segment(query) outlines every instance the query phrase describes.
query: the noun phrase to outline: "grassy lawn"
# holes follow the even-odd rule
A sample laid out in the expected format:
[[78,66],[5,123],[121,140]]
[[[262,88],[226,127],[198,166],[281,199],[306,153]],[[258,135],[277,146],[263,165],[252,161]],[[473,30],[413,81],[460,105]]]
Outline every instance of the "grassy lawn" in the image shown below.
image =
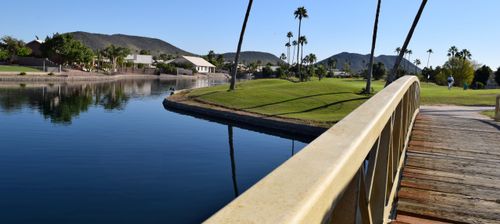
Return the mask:
[[487,111],[483,111],[482,114],[490,117],[494,119],[495,115],[495,111],[493,110],[489,110]]
[[40,72],[40,70],[28,67],[21,66],[5,65],[0,65],[0,72]]
[[[358,94],[365,85],[365,81],[358,79],[324,79],[320,81],[316,80],[302,83],[293,83],[288,81],[276,79],[263,79],[237,83],[237,91],[227,92],[228,85],[224,85],[194,90],[187,95],[193,99],[235,109],[288,118],[307,120],[317,124],[327,126],[338,121],[369,98],[365,95]],[[495,95],[500,94],[500,90],[472,90],[464,91],[458,87],[450,90],[445,87],[432,84],[422,83],[422,104],[445,104],[468,105],[495,105]],[[372,84],[376,92],[380,91],[385,83],[381,81],[376,81]]]

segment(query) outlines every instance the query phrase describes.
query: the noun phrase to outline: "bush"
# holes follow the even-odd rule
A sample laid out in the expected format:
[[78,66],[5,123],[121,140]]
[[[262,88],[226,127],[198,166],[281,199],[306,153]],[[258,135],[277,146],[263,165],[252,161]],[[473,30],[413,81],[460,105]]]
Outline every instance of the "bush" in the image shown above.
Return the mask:
[[28,73],[24,72],[19,73],[20,76],[24,76]]
[[48,73],[48,76],[53,76],[54,74],[55,73],[52,72]]

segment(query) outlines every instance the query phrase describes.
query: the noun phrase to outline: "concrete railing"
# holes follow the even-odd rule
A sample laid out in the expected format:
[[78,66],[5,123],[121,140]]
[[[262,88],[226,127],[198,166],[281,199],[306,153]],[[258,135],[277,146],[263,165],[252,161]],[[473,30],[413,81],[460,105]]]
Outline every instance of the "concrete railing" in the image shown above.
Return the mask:
[[498,95],[496,99],[495,117],[496,122],[497,121],[500,121],[500,95]]
[[206,221],[206,223],[355,223],[381,223],[390,221],[393,204],[399,182],[400,173],[414,120],[419,111],[420,93],[420,85],[418,79],[412,76],[406,76],[399,79],[381,91],[323,134],[294,156]]

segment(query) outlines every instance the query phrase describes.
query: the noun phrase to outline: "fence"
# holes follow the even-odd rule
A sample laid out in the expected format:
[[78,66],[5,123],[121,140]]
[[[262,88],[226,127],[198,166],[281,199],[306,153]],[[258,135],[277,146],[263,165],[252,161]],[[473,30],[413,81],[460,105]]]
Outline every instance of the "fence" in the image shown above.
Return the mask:
[[420,84],[415,76],[406,76],[399,79],[374,96],[338,123],[312,142],[297,154],[209,219],[205,223],[367,223],[383,223],[389,221],[405,155],[410,134],[415,118],[419,111],[420,93]]
[[23,66],[34,68],[45,72],[61,72],[61,66],[51,61],[46,58],[26,57],[15,56],[13,59],[13,63]]

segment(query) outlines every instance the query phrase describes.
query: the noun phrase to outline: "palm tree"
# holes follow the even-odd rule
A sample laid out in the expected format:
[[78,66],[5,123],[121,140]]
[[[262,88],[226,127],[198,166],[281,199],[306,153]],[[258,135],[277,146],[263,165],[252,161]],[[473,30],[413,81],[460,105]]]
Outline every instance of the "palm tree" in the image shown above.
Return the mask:
[[448,52],[447,56],[451,57],[455,57],[456,56],[458,52],[458,48],[455,46],[451,46],[448,51]]
[[[427,0],[422,0],[422,2],[413,22],[409,32],[407,36],[403,45],[402,50],[403,50],[407,49],[407,45],[408,46],[413,34],[416,27],[424,9],[427,2]],[[400,53],[395,63],[393,68],[390,73],[387,79],[386,86],[393,82],[394,81],[396,72],[401,62],[403,56],[401,52]]]
[[409,49],[407,51],[408,56],[407,71],[408,71],[408,73],[410,68],[408,67],[411,63],[411,59],[412,51],[413,50]]
[[239,63],[239,59],[241,51],[241,48],[247,23],[250,13],[253,1],[254,0],[249,0],[249,1],[241,31],[237,49],[236,53],[233,67],[231,77],[230,89],[229,90],[231,91],[235,89],[236,76],[238,63]]
[[[296,45],[297,47],[298,43],[295,39],[293,42],[292,40],[293,50],[293,54],[292,55],[295,55]],[[292,56],[292,65],[294,62],[294,57]]]
[[471,59],[472,55],[468,49],[463,49],[463,50],[457,53],[457,56],[464,60]]
[[233,188],[235,196],[235,198],[239,196],[239,192],[238,187],[236,173],[236,167],[234,151],[233,136],[233,127],[232,125],[228,125],[228,137],[230,153],[231,166],[232,176]]
[[415,59],[414,63],[416,66],[415,70],[415,74],[417,74],[418,70],[418,67],[421,63],[420,59]]
[[[294,14],[295,18],[299,20],[299,26],[298,31],[297,42],[303,46],[303,42],[302,45],[300,39],[302,38],[301,33],[301,27],[302,19],[304,18],[308,18],[307,9],[306,11],[305,7],[298,7],[294,12]],[[299,49],[297,52],[297,53],[298,72],[299,72],[301,80],[302,81],[303,81],[303,77],[301,73],[301,60],[299,60]]]
[[285,53],[283,53],[280,55],[280,59],[284,61],[287,60],[287,55],[286,57]]
[[427,66],[426,66],[428,69],[429,65],[430,57],[433,52],[433,50],[431,49],[429,49],[427,50],[428,56]]
[[[300,55],[300,60],[301,58],[299,65],[299,70],[300,68],[302,63],[303,53],[303,48],[304,48],[303,46],[308,44],[308,42],[306,36],[301,36],[299,39],[299,44],[301,52]],[[299,71],[300,73],[300,70]]]
[[399,47],[398,46],[395,50],[395,52],[399,55],[401,51],[401,48]]
[[312,53],[311,53],[307,56],[309,56],[309,62],[308,60],[309,64],[313,64],[316,63],[317,59],[316,55]]
[[286,46],[287,46],[287,52],[288,64],[290,64],[290,54],[291,40],[292,36],[293,38],[293,34],[291,31],[287,33],[288,42]]
[[[376,44],[378,28],[378,24],[379,16],[380,12],[381,0],[378,0],[374,25],[373,33],[372,38],[372,42],[370,58],[368,68],[367,81],[365,89],[365,94],[370,94],[371,92],[371,82],[373,70],[374,56]],[[366,62],[363,62],[363,66],[364,64]]]

